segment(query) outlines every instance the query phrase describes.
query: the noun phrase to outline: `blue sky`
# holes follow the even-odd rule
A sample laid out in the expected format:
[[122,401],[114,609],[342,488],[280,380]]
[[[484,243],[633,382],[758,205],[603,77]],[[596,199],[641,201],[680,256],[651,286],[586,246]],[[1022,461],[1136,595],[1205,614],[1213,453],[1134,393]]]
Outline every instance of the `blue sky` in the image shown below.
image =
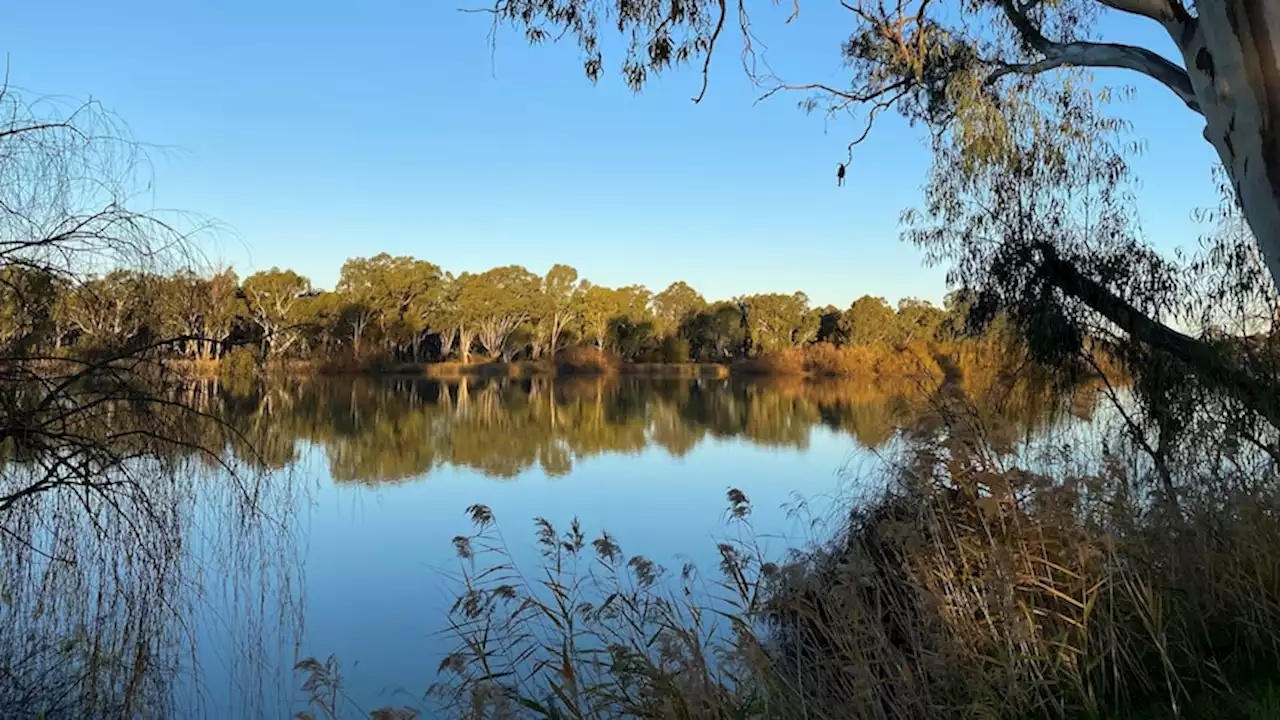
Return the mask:
[[[693,105],[699,79],[693,70],[668,73],[636,97],[621,82],[614,53],[598,86],[585,81],[573,46],[529,48],[514,32],[500,32],[494,57],[487,44],[488,17],[456,12],[485,0],[204,2],[123,1],[108,3],[23,3],[7,10],[5,43],[12,83],[34,93],[97,98],[127,121],[137,138],[157,145],[155,204],[213,217],[225,227],[208,251],[244,273],[277,265],[291,267],[330,288],[344,259],[384,251],[421,257],[457,272],[516,262],[541,273],[553,262],[571,263],[593,282],[609,285],[642,283],[655,290],[684,279],[710,297],[804,289],[815,303],[845,305],[860,294],[941,299],[943,272],[923,268],[918,250],[897,240],[899,212],[918,202],[929,158],[921,134],[890,117],[858,151],[845,188],[835,188],[834,169],[854,126],[803,114],[792,95],[753,105],[758,93],[739,70],[736,46],[726,44],[713,66],[712,86],[703,104]],[[1211,149],[1200,137],[1201,124],[1166,91],[1141,77],[1115,74],[1103,79],[1133,83],[1139,91],[1131,116],[1148,145],[1139,165],[1143,227],[1159,246],[1190,245],[1201,231],[1188,220],[1194,206],[1216,203],[1210,181]],[[838,50],[847,27],[837,2],[809,0],[796,23],[781,24],[790,8],[760,1],[755,22],[773,67],[790,80],[843,83]],[[1109,39],[1146,42],[1164,53],[1172,48],[1157,28],[1133,20],[1108,21]]]

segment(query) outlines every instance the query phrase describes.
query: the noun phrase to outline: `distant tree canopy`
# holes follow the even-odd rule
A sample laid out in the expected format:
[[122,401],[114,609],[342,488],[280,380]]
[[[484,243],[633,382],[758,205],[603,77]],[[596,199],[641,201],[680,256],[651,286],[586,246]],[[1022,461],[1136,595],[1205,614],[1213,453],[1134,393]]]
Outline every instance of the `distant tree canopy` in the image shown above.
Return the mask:
[[385,254],[347,260],[333,291],[316,289],[308,278],[288,269],[273,268],[240,278],[229,268],[205,277],[186,269],[167,275],[117,270],[72,286],[41,272],[8,266],[0,292],[0,337],[23,337],[62,352],[112,345],[140,335],[183,338],[172,347],[192,359],[217,359],[236,343],[253,345],[262,359],[352,359],[409,362],[537,359],[552,356],[570,345],[588,345],[636,362],[728,362],[818,342],[865,346],[913,341],[953,340],[963,335],[964,320],[926,302],[906,298],[895,312],[882,298],[861,297],[844,310],[833,307],[812,308],[804,292],[747,295],[711,303],[685,282],[676,282],[656,294],[640,284],[611,289],[581,278],[575,268],[557,263],[542,276],[514,264],[455,276],[428,261]]

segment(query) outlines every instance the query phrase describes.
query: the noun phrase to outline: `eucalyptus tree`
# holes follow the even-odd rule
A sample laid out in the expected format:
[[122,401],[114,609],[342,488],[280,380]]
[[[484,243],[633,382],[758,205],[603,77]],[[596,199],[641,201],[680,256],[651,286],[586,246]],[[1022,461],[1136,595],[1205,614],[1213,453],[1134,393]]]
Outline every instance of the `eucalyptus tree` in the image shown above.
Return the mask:
[[442,290],[443,274],[440,268],[432,263],[407,256],[393,256],[384,252],[369,258],[350,258],[343,264],[336,290],[348,300],[353,342],[359,354],[361,337],[371,323],[377,321],[384,343],[389,346],[416,346],[427,326],[427,314],[413,310],[429,307]]
[[741,357],[747,348],[748,334],[741,306],[736,302],[720,301],[711,304],[689,317],[683,325],[681,332],[689,341],[693,357],[701,362],[721,362]]
[[839,331],[847,344],[857,346],[867,346],[895,339],[896,317],[892,308],[883,297],[862,296],[853,302],[841,316],[838,322]]
[[815,338],[817,342],[827,342],[838,346],[845,344],[846,340],[839,327],[839,322],[843,314],[836,306],[830,304],[814,310],[818,316],[818,326]]
[[340,270],[339,280],[335,289],[344,306],[342,311],[343,323],[349,329],[353,350],[356,355],[360,354],[362,341],[366,332],[376,319],[383,315],[388,309],[382,301],[385,295],[381,286],[383,282],[378,268],[373,260],[362,258],[351,258],[344,263]]
[[922,340],[930,341],[936,339],[939,331],[946,317],[945,312],[927,301],[916,298],[906,297],[899,300],[896,317],[899,335],[903,341]]
[[309,279],[292,271],[273,267],[269,270],[255,273],[244,279],[242,287],[252,321],[261,329],[264,352],[271,357],[282,357],[298,339],[300,320],[297,311],[304,296],[311,292],[311,284]]
[[494,268],[483,273],[468,276],[459,288],[458,305],[464,321],[468,327],[473,328],[477,338],[488,354],[506,361],[511,359],[517,351],[506,342],[516,329],[531,318],[536,308],[537,296],[540,291],[541,278],[517,264]]
[[776,351],[806,342],[817,332],[816,318],[811,319],[807,296],[802,292],[791,294],[761,294],[746,296],[738,300],[742,308],[753,351],[757,354]]
[[157,297],[162,290],[156,278],[134,270],[115,269],[100,277],[88,277],[67,289],[68,297],[65,312],[68,319],[78,329],[84,344],[102,346],[120,343],[135,337],[158,318]]
[[581,325],[581,336],[592,341],[598,349],[604,350],[609,336],[610,321],[624,313],[623,302],[617,290],[584,282],[581,291],[576,297],[575,311]]
[[205,277],[188,268],[179,271],[170,277],[162,301],[165,305],[163,314],[178,334],[188,335],[187,348],[190,355],[207,359],[216,358],[234,331],[236,321],[246,310],[239,292],[239,283],[235,272],[228,267]]
[[653,296],[651,304],[653,313],[659,324],[659,332],[669,334],[677,332],[692,315],[706,307],[707,301],[699,292],[683,281],[677,281]]
[[418,310],[431,318],[431,324],[439,341],[440,360],[447,360],[456,346],[462,361],[468,361],[474,333],[464,321],[464,317],[459,306],[459,292],[469,276],[466,272],[456,278],[450,273],[445,273],[436,301],[429,307],[423,307]]
[[16,265],[0,267],[0,344],[22,343],[31,346],[47,342],[58,343],[60,336],[54,320],[59,298],[65,287],[57,275],[38,268],[32,269]]
[[559,351],[562,336],[575,319],[577,296],[582,288],[577,269],[563,264],[554,264],[542,279],[539,318],[539,334],[545,338],[547,352],[553,356]]

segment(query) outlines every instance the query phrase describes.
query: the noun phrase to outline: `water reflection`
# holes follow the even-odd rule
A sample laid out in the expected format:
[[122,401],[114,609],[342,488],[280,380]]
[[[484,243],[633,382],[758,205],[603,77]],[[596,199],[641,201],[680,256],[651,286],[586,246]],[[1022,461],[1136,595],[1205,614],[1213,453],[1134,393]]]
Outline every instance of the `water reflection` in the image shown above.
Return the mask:
[[222,425],[162,396],[144,403],[103,400],[85,392],[79,414],[67,419],[62,433],[43,445],[8,442],[1,448],[0,494],[10,499],[0,515],[0,717],[125,717],[256,716],[280,705],[275,686],[287,679],[300,620],[295,581],[298,562],[290,521],[297,501],[287,473],[268,476],[228,462],[218,450],[242,442]]
[[[129,473],[132,493],[103,492],[88,504],[74,487],[34,496],[7,511],[0,531],[0,717],[38,708],[51,717],[135,715],[230,717],[282,716],[298,705],[291,668],[303,635],[328,635],[318,646],[350,641],[347,608],[392,602],[375,614],[385,626],[360,632],[378,641],[362,657],[375,658],[427,612],[405,578],[420,578],[421,593],[438,582],[379,550],[393,545],[411,553],[448,555],[457,515],[469,502],[503,503],[502,494],[532,513],[539,503],[575,513],[587,508],[602,519],[617,507],[641,519],[659,514],[652,493],[683,492],[681,508],[662,507],[665,520],[693,529],[702,513],[715,521],[721,490],[661,483],[708,466],[738,482],[779,479],[787,471],[762,467],[745,445],[806,452],[824,428],[876,449],[902,435],[940,432],[937,395],[963,386],[987,432],[1012,446],[1052,424],[1060,411],[1087,417],[1094,400],[1086,392],[1067,403],[1038,385],[1022,381],[1009,385],[992,376],[939,387],[905,380],[896,388],[849,381],[598,378],[476,379],[442,382],[416,378],[297,378],[255,387],[224,386],[212,381],[183,386],[172,407],[195,408],[207,422],[160,404],[145,417],[106,406],[92,427],[133,440],[115,446],[137,456],[119,471]],[[565,483],[489,485],[450,491],[408,482],[459,468],[506,480],[532,469],[558,479],[574,472],[579,461],[602,455],[638,456],[602,470],[606,482],[565,488]],[[315,485],[331,506],[309,512],[326,527],[300,552],[294,516],[306,503],[291,478],[308,457],[320,457],[333,486]],[[381,485],[396,485],[397,505],[370,508],[365,524],[341,516],[340,494],[355,497]],[[9,451],[2,479],[15,489],[27,486],[43,458]],[[639,454],[655,448],[681,461],[688,473]],[[387,674],[417,662],[425,649],[401,652]],[[388,600],[378,588],[392,580],[408,603]],[[744,443],[695,460],[720,439]],[[314,599],[302,591],[305,575],[320,578]],[[653,479],[623,489],[630,471]],[[689,537],[668,536],[660,539],[683,551]],[[368,596],[357,594],[359,573],[369,573]],[[695,494],[705,491],[715,504],[699,505]],[[739,466],[723,466],[733,455],[748,458]],[[164,428],[168,442],[153,442],[156,428]],[[418,545],[405,545],[409,526]]]
[[[390,483],[424,477],[443,466],[472,469],[493,478],[512,478],[535,466],[551,477],[569,475],[576,460],[603,454],[635,454],[653,445],[681,458],[709,438],[737,438],[759,446],[804,449],[819,425],[852,436],[861,446],[879,449],[906,427],[919,434],[935,426],[933,392],[917,386],[889,389],[856,382],[793,380],[663,380],[615,377],[605,378],[464,379],[450,383],[416,378],[328,378],[283,383],[249,396],[230,396],[225,407],[265,463],[281,468],[296,459],[303,442],[323,448],[333,480],[343,483]],[[990,386],[969,393],[990,430],[1010,446],[1053,420],[1056,410],[1067,409],[1082,417],[1092,410],[1092,395],[1077,396],[1070,404],[1031,384]]]

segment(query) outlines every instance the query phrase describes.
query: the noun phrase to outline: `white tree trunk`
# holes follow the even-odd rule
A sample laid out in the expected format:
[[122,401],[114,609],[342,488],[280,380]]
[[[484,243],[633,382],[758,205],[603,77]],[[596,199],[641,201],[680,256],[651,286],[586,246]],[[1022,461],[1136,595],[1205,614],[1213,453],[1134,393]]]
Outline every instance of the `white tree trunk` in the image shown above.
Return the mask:
[[452,352],[458,333],[457,328],[450,328],[439,333],[440,341],[440,358],[442,361],[447,360]]
[[1280,60],[1280,4],[1272,0],[1215,0],[1197,3],[1199,20],[1188,33],[1179,25],[1169,29],[1178,43],[1198,102],[1206,120],[1205,138],[1214,146],[1230,178],[1245,217],[1257,241],[1260,254],[1275,284],[1280,288]]
[[462,362],[466,363],[470,361],[471,349],[475,335],[474,331],[466,328],[459,328],[458,335],[458,344],[459,356]]

